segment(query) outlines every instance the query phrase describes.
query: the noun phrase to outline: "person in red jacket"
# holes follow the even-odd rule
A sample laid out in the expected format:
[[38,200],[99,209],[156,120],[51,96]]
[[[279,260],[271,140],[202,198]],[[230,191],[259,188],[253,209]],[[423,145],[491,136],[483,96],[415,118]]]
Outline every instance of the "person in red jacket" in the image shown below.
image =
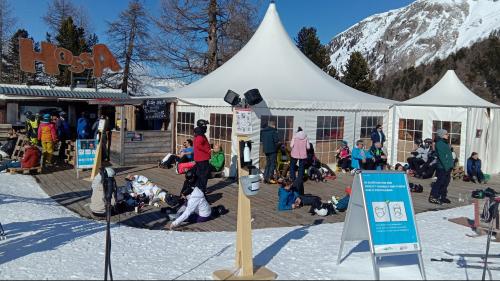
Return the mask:
[[20,162],[18,161],[13,161],[5,163],[1,165],[0,166],[0,171],[3,171],[9,168],[31,168],[36,167],[40,165],[40,153],[39,149],[35,146],[29,143],[27,143],[24,147],[24,153],[22,158]]
[[207,138],[205,134],[207,130],[207,125],[210,123],[206,120],[201,119],[197,121],[197,126],[194,130],[195,136],[193,141],[194,145],[194,159],[196,163],[196,172],[197,180],[196,185],[201,191],[206,192],[207,185],[210,168],[209,161],[211,157],[211,150],[210,145]]

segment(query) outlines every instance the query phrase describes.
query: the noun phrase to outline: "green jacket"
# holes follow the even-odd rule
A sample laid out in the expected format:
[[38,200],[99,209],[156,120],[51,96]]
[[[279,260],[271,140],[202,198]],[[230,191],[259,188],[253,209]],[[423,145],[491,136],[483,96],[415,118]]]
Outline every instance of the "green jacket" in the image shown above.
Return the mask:
[[452,154],[451,149],[448,143],[446,143],[444,139],[440,138],[437,138],[435,145],[435,149],[438,157],[437,168],[446,170],[447,171],[452,169],[453,167],[454,162]]
[[213,152],[212,150],[210,161],[209,159],[209,163],[217,172],[222,170],[224,166],[225,158],[224,153],[221,149],[219,152]]
[[288,164],[290,163],[291,155],[290,157],[290,152],[287,147],[285,150],[286,152],[286,158],[289,160],[285,161],[282,158],[283,154],[281,149],[278,149],[277,156],[277,166],[279,167],[283,164]]

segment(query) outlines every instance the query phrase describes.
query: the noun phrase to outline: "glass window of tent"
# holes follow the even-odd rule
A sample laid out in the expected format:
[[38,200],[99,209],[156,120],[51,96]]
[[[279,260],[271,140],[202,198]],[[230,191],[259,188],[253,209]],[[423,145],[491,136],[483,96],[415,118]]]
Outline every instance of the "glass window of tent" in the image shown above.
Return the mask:
[[371,146],[371,133],[374,128],[378,125],[383,125],[383,116],[362,116],[361,119],[360,135],[360,139],[363,140],[366,146]]
[[414,140],[418,139],[422,140],[423,130],[423,120],[417,119],[399,119],[398,145],[397,148],[397,162],[407,162],[407,158],[411,157],[411,153],[415,147]]
[[225,166],[229,167],[231,159],[232,132],[233,114],[226,114],[210,113],[209,136],[209,141],[211,145],[218,143],[220,144],[225,156]]
[[191,112],[177,112],[176,135],[176,152],[180,150],[183,146],[182,143],[188,139],[193,139],[194,135],[195,121],[195,113]]
[[316,140],[315,153],[319,160],[323,163],[327,164],[336,162],[335,153],[337,149],[340,145],[343,139],[344,133],[344,116],[318,116],[317,119]]

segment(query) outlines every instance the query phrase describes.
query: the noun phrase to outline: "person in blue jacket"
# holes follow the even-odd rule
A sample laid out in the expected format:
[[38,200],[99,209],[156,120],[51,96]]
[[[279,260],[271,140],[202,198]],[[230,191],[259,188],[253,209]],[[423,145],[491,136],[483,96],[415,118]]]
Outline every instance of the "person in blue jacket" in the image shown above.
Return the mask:
[[364,144],[363,140],[358,140],[355,147],[353,148],[352,153],[351,159],[352,159],[351,163],[351,167],[354,169],[352,170],[357,169],[372,170],[374,167],[373,155],[371,154],[370,150],[366,150]]
[[481,161],[478,157],[478,153],[474,152],[472,152],[471,156],[468,158],[467,163],[467,174],[470,179],[473,183],[477,183],[476,182],[480,183],[484,182],[485,178],[483,173],[481,170]]
[[77,123],[77,139],[89,139],[91,135],[90,125],[90,121],[88,120],[86,112],[82,112],[81,116],[78,120]]
[[372,147],[374,146],[376,142],[380,142],[383,148],[386,139],[385,135],[382,130],[382,125],[378,124],[374,130],[372,131],[371,135]]
[[278,210],[281,211],[290,210],[295,209],[300,207],[301,200],[298,193],[291,188],[292,186],[292,181],[288,179],[284,179],[278,191]]

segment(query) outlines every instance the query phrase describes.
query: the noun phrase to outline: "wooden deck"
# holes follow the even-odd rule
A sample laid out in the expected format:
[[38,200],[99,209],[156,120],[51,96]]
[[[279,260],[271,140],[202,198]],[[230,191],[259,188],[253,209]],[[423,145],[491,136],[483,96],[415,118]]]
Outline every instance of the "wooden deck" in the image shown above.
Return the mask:
[[[305,225],[317,223],[319,218],[322,223],[344,222],[345,212],[326,217],[310,216],[307,207],[291,211],[278,212],[276,208],[277,204],[277,193],[278,185],[262,185],[259,194],[251,198],[253,223],[253,229]],[[62,205],[84,217],[96,219],[91,213],[88,207],[91,194],[90,182],[82,179],[90,175],[90,171],[82,172],[78,181],[76,177],[75,169],[68,168],[34,176],[46,193]],[[183,226],[178,230],[187,231],[236,231],[237,194],[238,188],[235,182],[223,179],[210,179],[207,200],[213,205],[222,204],[229,210],[228,214],[208,222]],[[428,203],[431,180],[422,180],[410,177],[410,182],[423,184],[424,188],[424,193],[412,193],[414,208],[417,213],[456,207],[463,203],[458,202],[459,193],[470,195],[470,191],[480,188],[492,187],[500,192],[500,177],[495,176],[488,185],[473,184],[461,181],[452,181],[449,187],[449,197],[453,204],[438,205]],[[124,179],[127,174],[142,174],[170,193],[179,194],[184,179],[184,175],[176,175],[174,170],[160,169],[152,165],[144,165],[132,167],[115,167],[117,174],[116,179],[118,185],[124,185]],[[141,213],[129,212],[113,216],[112,221],[135,227],[153,229],[162,229],[169,219],[157,207],[146,206]],[[339,197],[343,197],[345,187],[352,184],[353,176],[346,174],[339,174],[337,179],[323,183],[305,182],[305,192],[319,196],[325,201],[329,200],[333,194]]]

